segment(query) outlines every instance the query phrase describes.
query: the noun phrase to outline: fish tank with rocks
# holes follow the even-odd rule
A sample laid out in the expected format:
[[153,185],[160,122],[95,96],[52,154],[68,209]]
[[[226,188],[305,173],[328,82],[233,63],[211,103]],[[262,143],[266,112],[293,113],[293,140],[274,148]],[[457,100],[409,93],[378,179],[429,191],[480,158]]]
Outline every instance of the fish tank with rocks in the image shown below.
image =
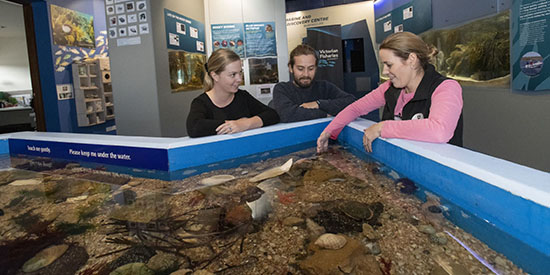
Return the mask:
[[37,158],[14,157],[0,161],[0,274],[296,274],[491,274],[526,274],[503,255],[496,252],[478,239],[447,220],[447,209],[437,196],[372,159],[356,157],[347,147],[333,146],[329,152],[319,155],[312,148],[232,168],[207,172],[180,180],[171,181],[139,177],[106,171],[102,166],[86,167],[74,162]]

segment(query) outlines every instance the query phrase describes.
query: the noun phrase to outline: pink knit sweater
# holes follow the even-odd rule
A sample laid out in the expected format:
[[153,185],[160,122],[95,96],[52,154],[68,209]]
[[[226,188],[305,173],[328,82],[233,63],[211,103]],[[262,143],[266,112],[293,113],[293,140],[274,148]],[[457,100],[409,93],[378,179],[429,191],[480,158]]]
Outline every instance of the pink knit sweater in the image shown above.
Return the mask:
[[[386,138],[399,138],[422,141],[441,143],[446,143],[452,138],[462,110],[463,103],[461,86],[454,80],[445,80],[434,91],[431,98],[430,116],[426,119],[404,120],[388,120],[384,121],[381,133],[381,137]],[[330,133],[332,139],[336,139],[344,127],[359,116],[366,114],[385,105],[384,93],[388,90],[391,81],[386,81],[377,88],[348,106],[337,115],[324,131]],[[403,88],[398,99],[394,114],[400,115],[405,105],[414,97],[414,93],[406,94]]]

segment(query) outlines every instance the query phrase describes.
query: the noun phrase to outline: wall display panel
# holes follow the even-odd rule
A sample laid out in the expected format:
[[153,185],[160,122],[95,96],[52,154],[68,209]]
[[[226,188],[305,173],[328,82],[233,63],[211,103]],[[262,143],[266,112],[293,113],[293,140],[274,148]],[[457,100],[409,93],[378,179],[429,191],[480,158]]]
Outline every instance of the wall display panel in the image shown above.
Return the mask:
[[517,0],[513,1],[512,12],[513,16],[512,27],[512,68],[513,76],[512,85],[515,90],[531,91],[550,90],[550,67],[545,63],[550,55],[550,49],[547,42],[550,41],[550,2],[542,0]]
[[169,58],[170,81],[170,85],[172,92],[191,91],[202,89],[203,85],[204,71],[204,65],[206,61],[204,42],[205,40],[205,31],[204,24],[175,12],[168,9],[164,9],[167,45]]
[[[54,93],[42,93],[42,99],[44,104],[46,125],[48,131],[83,133],[111,134],[116,133],[110,129],[115,126],[114,120],[104,124],[88,127],[80,127],[75,112],[75,98],[69,98],[69,93],[62,91],[59,95],[56,91],[58,86],[72,85],[76,88],[72,74],[71,66],[102,57],[107,57],[109,48],[107,38],[108,34],[106,13],[104,1],[84,1],[49,0],[33,3],[34,24],[37,41],[41,41],[38,46],[39,64],[43,64],[40,69],[41,88]],[[73,42],[63,45],[55,38],[61,33],[66,41]],[[93,28],[93,34],[84,32]],[[83,44],[76,41],[87,41]],[[61,24],[61,32],[59,32],[59,24]],[[85,34],[89,37],[84,39]]]
[[122,46],[137,45],[142,43],[141,38],[142,35],[149,34],[150,30],[147,9],[147,5],[146,1],[115,1],[116,5],[111,5],[114,1],[106,1],[106,6],[105,7],[108,25],[108,34],[110,39],[117,39],[116,42],[117,46]]
[[233,24],[212,24],[211,26],[212,46],[214,51],[223,48],[231,50],[238,54],[241,58],[245,58],[244,32],[243,24],[239,23],[235,23]]
[[432,28],[432,17],[431,0],[414,0],[392,10],[391,12],[380,14],[381,12],[375,7],[375,22],[376,42],[380,43],[388,36],[393,33],[407,31],[418,34],[423,32]]
[[276,40],[275,31],[275,22],[259,22],[255,23],[244,23],[245,33],[245,39],[246,57],[253,57],[276,56],[277,54]]
[[449,29],[428,31],[420,35],[424,41],[436,47],[439,52],[435,57],[434,64],[439,72],[446,76],[458,80],[462,84],[489,87],[509,87],[510,77],[510,55],[509,24],[510,12],[506,11],[491,17],[482,19]]
[[175,50],[181,50],[192,53],[205,53],[205,49],[204,45],[205,41],[205,32],[204,23],[192,19],[175,12],[168,9],[164,9],[166,34],[167,48]]

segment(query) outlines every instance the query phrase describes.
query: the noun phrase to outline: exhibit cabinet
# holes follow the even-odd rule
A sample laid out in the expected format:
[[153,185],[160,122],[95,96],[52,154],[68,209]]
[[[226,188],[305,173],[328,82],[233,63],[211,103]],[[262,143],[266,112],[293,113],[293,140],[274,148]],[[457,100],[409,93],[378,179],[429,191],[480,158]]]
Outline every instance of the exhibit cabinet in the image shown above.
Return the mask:
[[91,126],[104,123],[108,119],[114,119],[114,107],[112,93],[112,89],[110,83],[110,74],[105,70],[101,70],[100,65],[100,60],[95,60],[78,63],[72,65],[73,71],[73,77],[75,96],[75,103],[78,125],[79,127]]

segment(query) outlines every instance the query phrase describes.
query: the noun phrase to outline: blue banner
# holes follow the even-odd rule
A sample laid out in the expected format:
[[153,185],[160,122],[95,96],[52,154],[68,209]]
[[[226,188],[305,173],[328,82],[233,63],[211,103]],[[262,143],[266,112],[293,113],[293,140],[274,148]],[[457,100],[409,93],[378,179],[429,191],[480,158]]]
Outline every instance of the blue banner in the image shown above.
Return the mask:
[[173,11],[164,8],[165,20],[166,36],[167,48],[177,50],[182,50],[191,53],[205,53],[205,31],[204,24],[198,21],[191,19]]
[[121,146],[114,146],[94,144],[87,144],[43,141],[16,139],[9,139],[9,146],[10,155],[14,156],[21,155],[25,155],[69,160],[100,163],[129,167],[148,169],[163,170],[168,171],[168,154],[166,149],[144,148]]
[[419,34],[432,28],[433,24],[432,17],[432,11],[431,0],[414,0],[401,6],[400,6],[387,13],[379,14],[381,9],[385,10],[387,6],[379,6],[375,5],[375,24],[376,42],[380,43],[388,36],[393,33],[406,31]]
[[277,56],[276,42],[275,29],[275,22],[261,22],[257,23],[244,23],[245,31],[245,35],[246,57],[258,57],[273,56]]
[[545,63],[550,55],[550,47],[548,47],[548,41],[550,41],[550,5],[548,1],[532,0],[514,0],[512,5],[512,47],[511,51],[512,73],[512,88],[516,90],[533,91],[546,90],[550,90],[550,67]]
[[233,51],[238,54],[241,58],[245,58],[244,32],[242,24],[211,24],[212,40],[212,45],[214,51],[218,49],[223,48],[229,49]]

